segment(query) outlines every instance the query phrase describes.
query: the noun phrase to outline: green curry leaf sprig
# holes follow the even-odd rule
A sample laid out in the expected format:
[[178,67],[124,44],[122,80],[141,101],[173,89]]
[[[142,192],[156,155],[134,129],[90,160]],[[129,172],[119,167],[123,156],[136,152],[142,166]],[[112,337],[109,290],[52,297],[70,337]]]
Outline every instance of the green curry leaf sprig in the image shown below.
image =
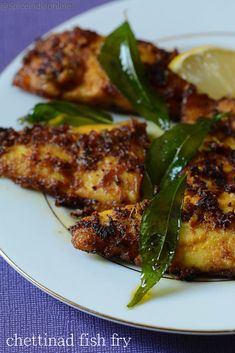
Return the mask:
[[146,169],[153,185],[158,185],[161,189],[167,186],[169,182],[173,181],[185,167],[198,150],[214,123],[218,121],[226,115],[225,113],[217,113],[212,119],[204,118],[199,119],[197,123],[191,124],[178,123],[158,138],[153,141],[147,154],[146,161]]
[[141,283],[128,307],[132,307],[139,303],[145,295],[162,277],[169,267],[174,256],[181,226],[181,212],[186,175],[179,176],[187,164],[197,152],[214,123],[223,118],[227,114],[217,114],[211,119],[201,119],[195,125],[182,124],[178,124],[158,138],[153,142],[148,152],[147,161],[147,173],[153,185],[159,185],[160,191],[152,199],[144,213],[141,221],[140,234],[140,252],[142,260],[142,268]]
[[140,252],[142,259],[142,267],[141,284],[135,294],[128,307],[132,307],[140,302],[145,295],[162,277],[168,268],[174,255],[179,235],[181,223],[181,210],[183,194],[185,182],[185,175],[173,181],[168,187],[159,192],[152,200],[143,215],[141,223],[140,235]]
[[161,129],[165,130],[171,127],[166,105],[160,96],[155,92],[153,93],[145,77],[145,72],[144,67],[140,59],[140,56],[135,37],[128,22],[125,22],[108,36],[103,44],[99,58],[99,60],[103,68],[114,85],[128,100],[136,111],[144,118],[157,124]]
[[52,101],[45,103],[37,103],[30,113],[26,116],[20,119],[21,123],[26,123],[30,124],[41,123],[47,124],[49,126],[57,126],[65,124],[74,126],[78,126],[94,124],[110,124],[112,121],[112,116],[108,113],[93,108],[89,106],[83,105],[79,105],[67,102],[61,101]]

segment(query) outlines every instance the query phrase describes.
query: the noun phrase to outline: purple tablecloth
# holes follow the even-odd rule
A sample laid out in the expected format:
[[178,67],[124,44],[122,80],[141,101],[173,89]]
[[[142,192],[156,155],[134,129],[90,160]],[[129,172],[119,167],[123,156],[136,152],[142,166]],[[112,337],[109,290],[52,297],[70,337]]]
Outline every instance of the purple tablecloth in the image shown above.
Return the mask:
[[[178,352],[183,353],[199,352],[203,353],[217,352],[235,352],[235,336],[214,337],[167,334],[156,333],[127,327],[102,320],[83,313],[69,307],[52,298],[29,283],[12,269],[4,260],[0,258],[0,353],[18,353],[49,352],[54,353],[67,352],[122,352],[151,353],[155,352],[168,353]],[[109,1],[109,0],[42,0],[27,1],[23,0],[0,0],[0,71],[24,48],[36,38],[65,20],[90,8]],[[39,347],[39,340],[38,335],[56,338],[59,345],[59,336],[64,338],[71,337],[71,332],[74,336],[74,341],[67,342],[75,346]],[[105,339],[105,346],[87,347],[81,346],[80,336],[86,333],[97,338],[98,333]],[[112,347],[110,343],[111,336],[116,333],[121,337],[132,337],[128,346]],[[20,347],[20,340],[17,341],[18,346],[11,346],[16,342],[11,339],[15,335],[25,338],[35,336],[34,346],[25,346]],[[54,3],[68,4],[67,8],[55,9],[32,9],[32,3],[41,5]],[[100,339],[100,345],[104,342]]]

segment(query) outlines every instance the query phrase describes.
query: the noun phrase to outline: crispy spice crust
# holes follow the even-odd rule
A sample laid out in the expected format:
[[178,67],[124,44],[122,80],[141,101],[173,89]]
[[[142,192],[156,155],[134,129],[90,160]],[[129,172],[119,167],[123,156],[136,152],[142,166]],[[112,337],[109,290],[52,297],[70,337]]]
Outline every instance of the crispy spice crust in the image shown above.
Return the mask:
[[187,175],[187,181],[184,205],[182,217],[185,222],[189,221],[191,225],[196,227],[199,224],[206,224],[209,229],[228,229],[235,226],[234,200],[235,198],[235,150],[230,145],[235,137],[235,118],[233,116],[228,119],[221,121],[207,139],[198,155],[194,158],[186,169]]
[[[204,274],[213,276],[218,275],[222,277],[233,277],[235,273],[235,261],[234,252],[235,240],[233,236],[235,232],[235,162],[234,155],[235,117],[231,117],[221,121],[208,137],[203,146],[194,159],[184,171],[187,175],[187,183],[184,195],[183,210],[183,224],[179,243],[175,258],[169,272],[182,279],[191,278],[199,274]],[[73,245],[80,250],[99,253],[109,258],[114,257],[140,265],[141,259],[139,252],[139,237],[141,217],[148,204],[148,200],[134,206],[128,206],[100,213],[96,213],[89,217],[79,220],[71,229]]]
[[[77,28],[57,34],[51,34],[48,38],[37,41],[34,48],[25,56],[22,67],[16,75],[14,81],[14,85],[33,93],[50,98],[60,98],[76,102],[81,102],[116,110],[133,113],[133,109],[128,102],[111,83],[98,61],[98,57],[100,50],[105,38],[94,32]],[[152,44],[144,41],[139,41],[138,45],[142,61],[146,68],[146,73],[154,90],[162,96],[165,101],[166,101],[173,119],[179,119],[183,92],[186,82],[175,74],[168,70],[168,64],[177,53],[176,51],[168,52],[158,48]]]
[[[140,189],[144,168],[145,149],[149,146],[144,124],[134,120],[122,125],[118,125],[111,130],[91,131],[87,134],[81,134],[67,126],[63,126],[55,128],[37,125],[19,132],[12,129],[0,129],[0,176],[7,176],[17,183],[24,187],[45,192],[55,197],[58,205],[83,208],[89,213],[96,208],[100,210],[120,204],[125,204],[131,201],[128,195],[129,190],[125,190],[126,186],[124,179],[131,175],[136,188],[132,190],[136,199],[140,199]],[[103,202],[102,198],[111,186],[115,186],[113,197],[114,202]],[[82,196],[87,187],[92,198],[87,198]],[[23,157],[16,154],[23,147],[25,149]],[[93,172],[101,172],[98,177]],[[20,166],[15,162],[19,160]],[[56,178],[52,178],[56,172]],[[131,192],[133,187],[129,185]],[[97,196],[102,191],[102,195]]]
[[134,170],[137,167],[140,172],[144,165],[136,166],[136,156],[133,152],[130,157],[130,145],[134,143],[145,150],[149,144],[145,130],[145,123],[141,123],[136,120],[130,120],[128,124],[121,125],[109,131],[105,129],[98,132],[92,130],[87,134],[77,134],[70,126],[66,125],[58,127],[51,127],[40,125],[35,125],[31,128],[27,127],[23,130],[18,132],[11,128],[0,128],[0,157],[6,152],[8,147],[21,144],[26,145],[31,144],[35,146],[51,143],[63,148],[63,150],[71,154],[77,161],[77,165],[84,170],[96,170],[98,162],[106,155],[111,155],[118,158],[121,162],[125,162],[128,171]]
[[231,112],[235,114],[235,99],[227,98],[223,98],[219,100],[214,100],[210,98],[205,94],[201,94],[197,93],[196,89],[193,85],[189,85],[185,87],[183,95],[182,103],[181,108],[181,121],[188,123],[195,123],[199,117],[210,117],[219,112]]
[[71,233],[73,234],[72,241],[74,247],[89,252],[99,253],[108,258],[117,257],[128,262],[133,262],[137,265],[141,265],[141,259],[139,253],[139,233],[141,217],[148,204],[148,201],[144,201],[131,207],[128,206],[124,208],[115,208],[109,216],[109,214],[103,219],[97,211],[92,216],[79,220],[75,225],[70,228]]

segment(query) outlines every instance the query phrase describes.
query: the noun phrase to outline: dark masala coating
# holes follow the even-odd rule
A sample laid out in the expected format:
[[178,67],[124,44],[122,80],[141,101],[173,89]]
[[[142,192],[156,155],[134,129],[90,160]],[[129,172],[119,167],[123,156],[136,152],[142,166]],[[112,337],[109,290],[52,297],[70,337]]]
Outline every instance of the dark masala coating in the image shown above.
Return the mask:
[[145,208],[149,201],[144,201],[133,205],[128,205],[122,208],[116,208],[112,210],[104,211],[100,213],[94,212],[91,216],[83,218],[70,228],[70,230],[73,236],[72,240],[74,247],[84,251],[101,254],[108,258],[116,257],[128,262],[133,262],[140,265],[141,261],[139,254],[139,234],[141,217]]
[[[234,116],[220,122],[217,127],[208,137],[200,150],[184,171],[187,175],[187,181],[183,204],[183,224],[181,230],[180,239],[172,265],[168,272],[184,279],[196,274],[231,276],[235,276],[235,162],[235,120]],[[73,246],[81,250],[99,253],[107,257],[118,257],[123,260],[140,265],[141,259],[139,252],[139,238],[141,217],[148,202],[146,201],[133,206],[131,205],[125,207],[94,214],[78,221],[71,229]]]
[[[128,102],[112,84],[104,71],[99,64],[98,57],[100,50],[105,38],[97,33],[75,27],[73,30],[51,35],[44,39],[37,41],[34,47],[24,58],[22,67],[16,75],[13,84],[27,91],[28,91],[44,97],[61,99],[70,101],[95,105],[104,108],[112,109],[129,113],[133,113],[133,109]],[[144,41],[139,41],[138,44],[141,59],[146,69],[146,74],[154,91],[161,95],[167,104],[172,118],[179,119],[180,115],[183,90],[186,84],[182,79],[168,69],[168,65],[173,58],[177,55],[177,51],[169,52],[158,48],[152,44]]]
[[219,112],[231,112],[235,114],[235,99],[229,98],[223,98],[218,100],[214,100],[210,98],[205,94],[199,94],[196,89],[193,85],[189,85],[189,86],[185,88],[183,95],[181,110],[182,110],[181,115],[181,121],[188,123],[195,123],[199,117],[211,117],[215,114]]
[[[13,84],[25,90],[48,98],[61,99],[79,103],[83,103],[111,110],[115,110],[128,113],[134,113],[133,109],[127,100],[112,84],[99,63],[98,56],[105,37],[91,31],[76,28],[72,30],[50,35],[46,38],[38,40],[35,44],[34,48],[25,55],[22,68],[17,72]],[[146,77],[154,91],[161,96],[167,105],[171,119],[193,123],[201,116],[211,116],[217,111],[235,111],[235,100],[226,98],[215,101],[204,94],[198,94],[195,87],[189,84],[167,68],[169,63],[179,53],[175,50],[170,52],[159,48],[148,42],[138,41],[140,56],[146,70]]]
[[138,202],[141,196],[141,187],[144,170],[145,151],[148,145],[148,141],[144,123],[130,120],[124,123],[111,125],[91,125],[75,128],[67,126],[51,127],[36,125],[18,132],[12,129],[0,128],[0,176],[8,177],[21,186],[47,193],[55,197],[57,205],[61,205],[81,209],[81,213],[88,213],[96,210],[102,210],[113,207]]

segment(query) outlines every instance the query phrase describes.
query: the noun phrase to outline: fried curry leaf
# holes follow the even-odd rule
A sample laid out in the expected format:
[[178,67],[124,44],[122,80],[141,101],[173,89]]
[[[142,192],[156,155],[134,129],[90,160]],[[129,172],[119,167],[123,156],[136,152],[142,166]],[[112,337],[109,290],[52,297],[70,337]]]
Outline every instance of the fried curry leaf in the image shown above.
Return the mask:
[[169,182],[173,181],[179,174],[196,153],[215,122],[221,119],[226,114],[217,114],[211,119],[205,118],[200,120],[195,124],[177,124],[158,138],[153,141],[147,155],[146,162],[146,168],[151,180],[154,185],[159,185],[161,189],[167,186]]
[[168,115],[166,105],[163,101],[157,94],[152,92],[149,84],[146,80],[144,67],[141,61],[135,37],[128,22],[125,22],[108,36],[103,44],[99,58],[100,63],[112,82],[118,89],[129,101],[137,112],[146,119],[152,121],[158,125],[161,129],[165,130],[169,128],[170,124]]
[[195,125],[179,124],[154,141],[150,149],[147,161],[147,170],[146,174],[150,176],[153,185],[160,184],[160,191],[152,200],[143,215],[141,223],[140,236],[140,252],[142,260],[142,267],[141,284],[128,306],[132,307],[139,303],[145,295],[161,278],[167,270],[171,263],[174,256],[179,236],[181,224],[181,212],[186,176],[178,177],[179,174],[195,154],[205,138],[213,124],[228,114],[217,114],[211,119],[202,119]]
[[183,195],[185,183],[185,176],[181,176],[170,183],[168,187],[159,192],[152,200],[149,206],[145,211],[142,218],[140,234],[140,252],[142,259],[142,268],[141,283],[128,307],[132,307],[139,303],[145,295],[162,277],[170,265],[174,255],[179,235],[181,223],[181,211]]
[[37,104],[29,114],[25,117],[19,120],[23,123],[27,123],[31,124],[38,123],[43,123],[47,124],[51,126],[56,126],[60,125],[65,124],[77,126],[102,123],[100,124],[109,124],[113,121],[111,115],[105,112],[97,110],[93,108],[83,105],[78,105],[62,101],[52,101],[47,103],[41,103]]

